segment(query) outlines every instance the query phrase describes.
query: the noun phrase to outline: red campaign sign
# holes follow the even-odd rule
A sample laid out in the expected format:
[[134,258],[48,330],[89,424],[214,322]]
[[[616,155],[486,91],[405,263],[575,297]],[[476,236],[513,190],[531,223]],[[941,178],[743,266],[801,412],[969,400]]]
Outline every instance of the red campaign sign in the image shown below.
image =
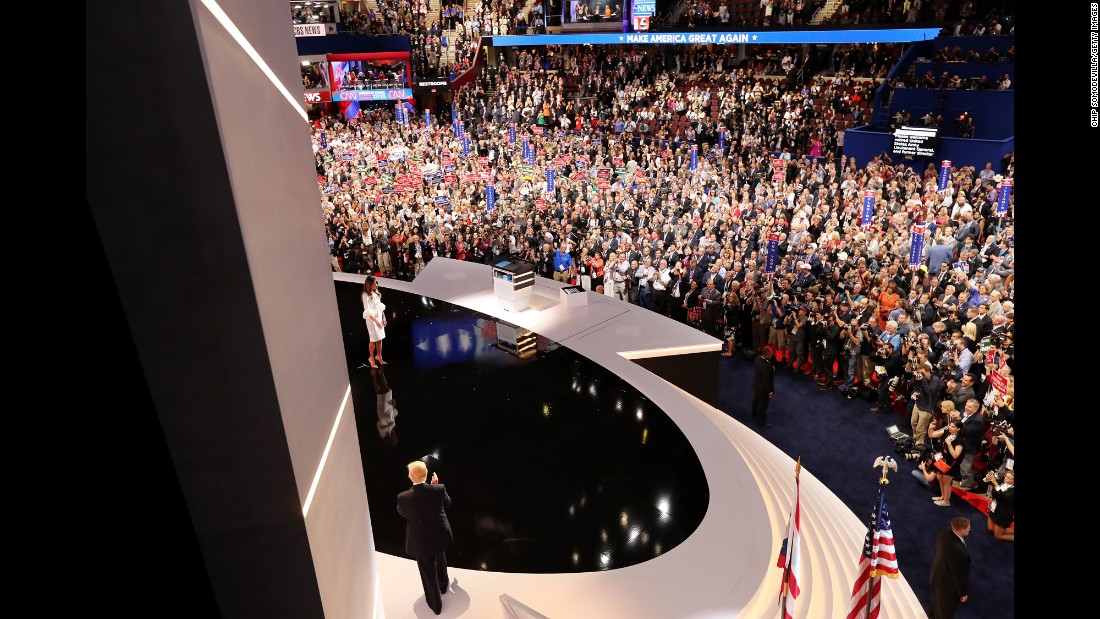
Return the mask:
[[444,178],[446,182],[452,183],[456,182],[457,179],[454,173],[447,173]]
[[670,150],[665,150],[661,152],[661,156],[663,159],[667,159],[671,157],[672,154]]
[[375,157],[376,161],[381,161],[387,158],[387,155],[383,152],[377,152],[376,154],[375,152]]
[[613,164],[617,167],[621,167],[624,165],[622,157],[613,157]]
[[776,158],[772,160],[772,165],[773,169],[785,169],[786,165],[784,160]]
[[480,156],[482,157],[478,157],[478,165],[483,168],[487,167],[488,165],[488,157],[486,156]]
[[584,171],[577,171],[572,174],[570,178],[576,182],[583,182],[585,177]]
[[996,391],[1002,395],[1007,395],[1008,381],[999,371],[992,371],[987,373],[988,380],[990,384]]
[[610,179],[611,168],[599,168],[596,175],[598,179]]
[[606,190],[610,188],[610,183],[607,179],[602,179],[597,182],[597,188],[601,190]]
[[785,181],[785,177],[786,173],[785,171],[775,171],[773,175],[773,181]]
[[444,166],[453,164],[452,154],[446,152],[442,154],[442,161]]
[[319,184],[324,185],[328,184],[327,183],[327,178],[323,175],[318,174],[317,177]]
[[419,175],[411,175],[408,177],[410,185],[419,185],[423,184],[423,177]]
[[481,175],[478,173],[469,173],[465,175],[464,183],[477,183],[481,181]]
[[544,128],[540,126],[535,126],[534,131],[535,135],[542,135],[544,132]]
[[635,177],[640,179],[645,177],[645,173],[641,167],[637,167],[635,172],[634,175]]
[[570,153],[566,153],[562,155],[563,160],[567,163],[573,159],[573,157]]
[[369,185],[373,185],[377,183],[378,182],[376,177],[372,176],[366,176],[363,180],[364,184]]
[[588,162],[589,164],[589,157],[585,155],[580,155],[576,157],[577,161],[582,161],[587,164]]
[[546,200],[544,199],[538,199],[535,201],[536,209],[541,211],[546,209]]

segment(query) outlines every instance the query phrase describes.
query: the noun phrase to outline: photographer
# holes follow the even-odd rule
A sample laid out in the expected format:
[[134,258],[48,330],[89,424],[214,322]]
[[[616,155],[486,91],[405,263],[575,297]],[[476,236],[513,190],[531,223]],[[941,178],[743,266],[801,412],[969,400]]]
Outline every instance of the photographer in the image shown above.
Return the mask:
[[811,362],[811,376],[816,380],[822,380],[824,373],[824,362],[825,336],[827,327],[822,310],[813,310],[811,321],[807,328],[807,335],[808,345]]
[[858,367],[860,363],[860,353],[863,342],[864,333],[860,326],[857,318],[851,318],[846,326],[840,333],[842,366],[844,370],[842,374],[844,381],[839,388],[842,393],[847,391],[854,386]]
[[788,346],[787,351],[791,369],[798,371],[800,367],[807,359],[807,348],[806,344],[808,317],[807,307],[799,306],[796,311],[791,312],[787,315],[786,324],[788,331],[787,338]]
[[895,350],[889,343],[880,342],[873,358],[878,376],[878,405],[870,409],[872,413],[887,412],[891,409],[890,393],[895,390],[903,375],[906,361],[902,350]]
[[823,335],[824,345],[822,353],[824,378],[819,381],[819,389],[828,390],[832,388],[835,379],[834,364],[839,350],[842,327],[838,324],[835,305],[833,305],[827,320]]
[[932,418],[943,385],[939,378],[932,372],[931,368],[922,364],[914,368],[913,379],[914,392],[916,396],[911,417],[911,426],[915,444],[922,448],[926,445],[928,428]]

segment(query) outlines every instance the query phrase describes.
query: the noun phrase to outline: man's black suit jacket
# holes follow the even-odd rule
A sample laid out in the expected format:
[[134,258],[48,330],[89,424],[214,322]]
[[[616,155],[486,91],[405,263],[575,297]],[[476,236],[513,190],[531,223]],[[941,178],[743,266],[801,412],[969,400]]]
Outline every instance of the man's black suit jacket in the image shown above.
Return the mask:
[[938,534],[936,552],[930,572],[931,589],[933,598],[932,602],[934,607],[938,599],[957,602],[964,596],[968,596],[968,588],[971,559],[964,543],[954,532],[951,528],[947,527]]
[[415,559],[428,558],[444,552],[453,544],[453,536],[446,510],[452,502],[443,484],[416,484],[411,488],[399,494],[397,498],[397,510],[406,520],[406,553]]
[[775,390],[773,382],[774,376],[774,367],[770,361],[760,356],[755,359],[754,386],[754,396],[767,398],[766,397]]

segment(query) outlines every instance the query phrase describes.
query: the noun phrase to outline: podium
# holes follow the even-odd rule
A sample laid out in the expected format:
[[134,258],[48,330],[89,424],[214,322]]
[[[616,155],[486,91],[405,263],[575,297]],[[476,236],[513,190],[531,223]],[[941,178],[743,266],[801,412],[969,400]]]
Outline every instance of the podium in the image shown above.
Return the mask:
[[568,286],[560,289],[559,294],[559,301],[566,307],[571,308],[585,306],[588,304],[588,294],[581,286]]
[[497,298],[499,307],[510,312],[520,312],[528,309],[530,297],[533,291],[535,275],[533,264],[524,262],[503,261],[496,263],[493,267],[494,292]]

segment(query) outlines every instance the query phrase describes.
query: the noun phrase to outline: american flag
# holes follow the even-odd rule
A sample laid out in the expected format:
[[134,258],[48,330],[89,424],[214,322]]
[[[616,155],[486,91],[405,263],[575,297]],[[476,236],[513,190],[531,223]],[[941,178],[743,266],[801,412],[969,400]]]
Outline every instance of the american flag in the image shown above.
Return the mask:
[[885,485],[880,485],[877,499],[870,517],[869,526],[858,567],[859,574],[853,586],[848,619],[857,619],[863,617],[875,619],[879,616],[881,585],[881,576],[895,579],[899,577],[898,565],[895,552],[893,535],[885,497]]
[[796,466],[796,497],[776,566],[785,569],[779,599],[783,619],[792,619],[795,612],[797,599],[800,593],[800,585],[799,581],[801,569],[800,552],[801,539],[800,526],[800,489],[798,477],[800,466],[800,458]]

